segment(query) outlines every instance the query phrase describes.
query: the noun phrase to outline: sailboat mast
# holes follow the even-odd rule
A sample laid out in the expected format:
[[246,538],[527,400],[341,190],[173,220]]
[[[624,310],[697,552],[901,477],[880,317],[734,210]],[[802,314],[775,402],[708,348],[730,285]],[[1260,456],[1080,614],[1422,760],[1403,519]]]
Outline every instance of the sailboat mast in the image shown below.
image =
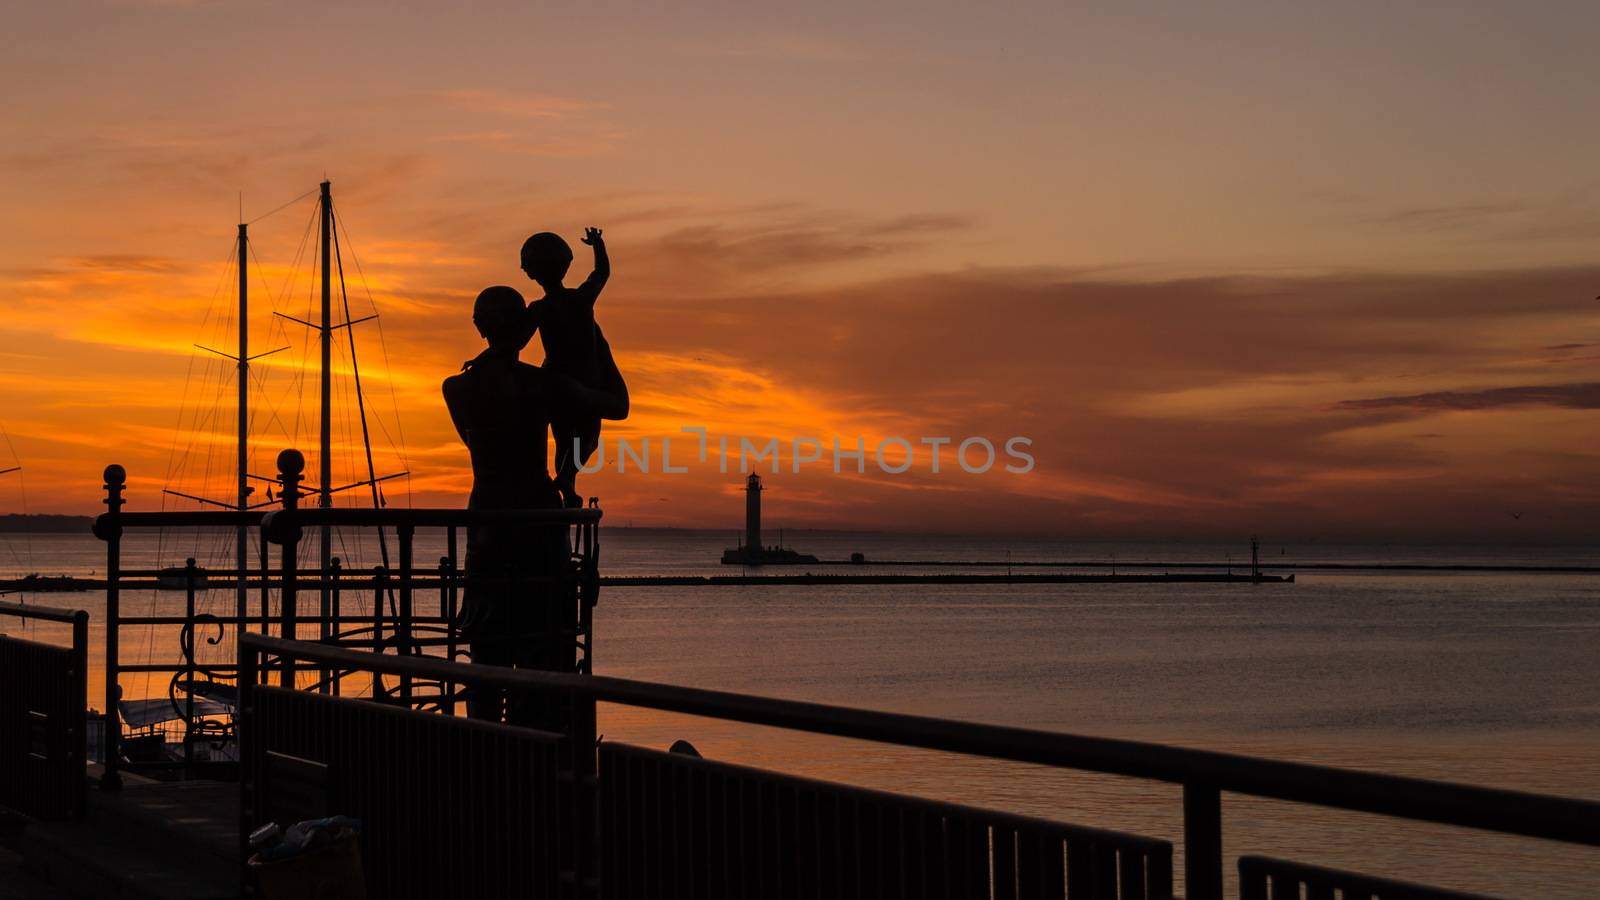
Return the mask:
[[[320,458],[319,507],[328,508],[332,506],[331,394],[331,356],[332,338],[331,303],[331,261],[332,227],[331,182],[325,180],[320,184],[322,290],[321,295],[321,371]],[[325,573],[329,570],[331,559],[331,531],[325,524],[320,530],[320,555],[321,569]],[[326,604],[327,594],[326,579],[324,578],[323,597]]]
[[248,359],[248,283],[247,270],[248,244],[247,223],[239,223],[238,228],[238,272],[239,276],[238,297],[239,302],[237,371],[238,375],[237,430],[237,509],[241,514],[236,530],[236,610],[241,623],[248,612],[247,603],[246,576],[248,531],[243,521],[242,515],[248,504]]
[[[320,209],[321,213],[321,354],[320,467],[319,506],[323,508],[331,507],[332,472],[331,433],[331,357],[332,335],[331,308],[331,183],[325,180],[321,185]],[[324,530],[324,552],[326,552],[326,530]]]

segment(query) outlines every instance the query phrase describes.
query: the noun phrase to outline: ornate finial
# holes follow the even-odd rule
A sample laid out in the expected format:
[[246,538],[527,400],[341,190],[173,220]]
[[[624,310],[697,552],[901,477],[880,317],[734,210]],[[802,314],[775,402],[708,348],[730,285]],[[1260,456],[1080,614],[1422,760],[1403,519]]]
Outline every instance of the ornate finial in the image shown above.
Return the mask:
[[123,494],[126,482],[126,471],[122,465],[110,464],[103,471],[106,494],[104,502],[108,513],[96,518],[91,530],[94,535],[104,541],[112,541],[118,539],[122,533],[118,515],[122,506],[126,504]]
[[300,475],[305,469],[305,460],[303,454],[299,451],[291,448],[281,451],[277,458],[277,463],[280,473],[288,475]]

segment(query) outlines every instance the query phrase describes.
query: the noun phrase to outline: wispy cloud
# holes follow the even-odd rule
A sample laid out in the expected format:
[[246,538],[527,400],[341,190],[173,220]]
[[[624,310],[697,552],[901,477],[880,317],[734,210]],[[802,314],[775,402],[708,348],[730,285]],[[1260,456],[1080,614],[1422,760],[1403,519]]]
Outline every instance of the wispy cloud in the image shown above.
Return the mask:
[[1586,185],[1558,194],[1533,197],[1408,206],[1357,217],[1358,223],[1414,232],[1431,232],[1443,237],[1479,242],[1542,242],[1584,240],[1600,235],[1600,218],[1593,214],[1596,191],[1594,186]]
[[518,93],[489,89],[461,88],[431,91],[426,95],[446,105],[469,111],[518,118],[549,119],[568,119],[608,108],[607,104],[591,100],[549,95]]
[[1403,208],[1373,216],[1370,221],[1380,224],[1435,230],[1456,230],[1500,225],[1509,217],[1526,213],[1531,209],[1526,203],[1513,201],[1497,202],[1471,203]]
[[584,134],[542,138],[530,137],[506,130],[492,130],[442,134],[429,139],[436,143],[465,145],[502,152],[533,156],[560,158],[580,158],[600,155],[612,151],[627,134],[621,130],[611,130]]
[[1443,391],[1401,396],[1378,397],[1343,401],[1334,407],[1339,410],[1369,410],[1400,409],[1422,412],[1479,410],[1536,405],[1554,406],[1576,409],[1600,409],[1600,383],[1515,386],[1463,391]]

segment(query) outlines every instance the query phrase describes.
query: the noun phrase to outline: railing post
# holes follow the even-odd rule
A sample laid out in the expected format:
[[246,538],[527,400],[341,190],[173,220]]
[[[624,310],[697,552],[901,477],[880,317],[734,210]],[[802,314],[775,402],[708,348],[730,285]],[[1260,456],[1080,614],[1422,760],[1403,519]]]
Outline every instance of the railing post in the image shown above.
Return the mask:
[[[439,558],[440,600],[441,617],[444,621],[446,648],[446,659],[455,661],[458,646],[457,637],[454,592],[454,572],[451,557],[447,555]],[[454,696],[454,682],[445,682],[440,685],[441,699],[441,709],[448,714],[454,715],[456,711]],[[444,705],[448,697],[448,706]]]
[[[329,570],[325,575],[331,607],[331,618],[325,616],[322,627],[323,642],[336,642],[342,629],[340,622],[342,615],[342,591],[340,585],[340,579],[342,572],[342,561],[340,557],[331,557]],[[325,686],[324,693],[330,693],[337,696],[341,694],[340,683],[342,679],[338,675],[338,669],[324,669],[320,674]]]
[[237,668],[238,706],[235,721],[235,738],[240,754],[239,803],[238,807],[241,820],[239,831],[239,868],[242,897],[252,896],[249,890],[251,880],[246,862],[250,858],[249,835],[256,825],[257,813],[254,807],[255,798],[259,796],[255,782],[260,776],[251,747],[247,742],[254,725],[256,691],[260,677],[260,653],[247,645],[242,635],[237,644]]
[[[380,564],[374,567],[373,576],[374,591],[373,596],[373,653],[383,653],[383,629],[384,625],[383,600],[386,595],[389,577],[388,568]],[[381,673],[372,672],[371,695],[375,700],[383,697],[384,689]]]
[[1186,900],[1223,900],[1223,861],[1221,795],[1216,785],[1203,783],[1185,783],[1183,789],[1184,835],[1184,875]]
[[598,897],[601,893],[598,830],[598,786],[596,701],[592,695],[574,693],[572,705],[574,716],[571,738],[573,755],[573,769],[577,866],[576,871],[579,897]]
[[188,684],[185,700],[184,743],[184,758],[185,770],[192,778],[193,766],[194,685],[196,668],[195,653],[195,583],[197,576],[196,559],[187,557],[185,567],[186,619],[187,640],[183,649],[185,656],[185,674]]
[[593,521],[579,524],[581,556],[577,581],[579,606],[578,613],[582,658],[578,660],[577,672],[588,674],[593,672],[594,647],[593,611],[598,602],[599,592],[599,576],[598,561],[599,551],[597,526]]
[[74,779],[69,800],[73,818],[82,819],[86,813],[85,779],[82,777],[86,747],[88,643],[89,614],[82,609],[72,615],[72,640],[70,682],[69,690],[72,698],[72,705],[68,731],[67,759],[70,770],[78,776]]
[[[301,530],[296,524],[285,537],[281,546],[281,553],[280,636],[288,640],[297,640],[297,553]],[[303,455],[295,449],[286,449],[277,456],[283,510],[291,515],[298,507],[301,477],[305,463]],[[292,661],[284,660],[280,676],[280,686],[289,689],[296,687],[295,668]]]
[[[415,654],[412,625],[414,568],[413,560],[414,538],[414,526],[407,524],[397,527],[399,550],[400,583],[398,620],[396,624],[397,653],[404,655]],[[402,700],[409,705],[413,698],[413,683],[410,675],[403,675],[399,681]]]
[[125,502],[122,495],[126,482],[126,471],[121,465],[111,464],[103,472],[107,511],[95,524],[95,535],[107,543],[107,563],[105,665],[105,708],[103,716],[103,773],[100,783],[101,790],[112,791],[120,790],[122,784],[119,771],[120,756],[119,675],[120,587],[120,541],[122,534],[120,511]]
[[[459,575],[461,566],[458,551],[458,533],[456,525],[449,525],[446,530],[446,555],[452,575]],[[453,577],[450,586],[448,610],[447,614],[453,623],[459,607],[459,584]],[[452,627],[451,634],[455,633]]]

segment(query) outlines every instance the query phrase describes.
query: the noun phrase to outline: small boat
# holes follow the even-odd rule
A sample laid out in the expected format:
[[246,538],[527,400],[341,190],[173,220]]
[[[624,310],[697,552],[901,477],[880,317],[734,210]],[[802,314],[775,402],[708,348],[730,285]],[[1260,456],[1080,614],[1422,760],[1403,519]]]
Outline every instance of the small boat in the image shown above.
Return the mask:
[[157,575],[157,586],[159,590],[169,590],[186,591],[191,587],[197,591],[207,590],[208,586],[208,571],[203,567],[190,568],[178,566],[162,568]]
[[11,590],[36,593],[57,592],[81,592],[86,591],[90,588],[80,579],[69,576],[43,576],[36,573],[31,573],[9,584]]

